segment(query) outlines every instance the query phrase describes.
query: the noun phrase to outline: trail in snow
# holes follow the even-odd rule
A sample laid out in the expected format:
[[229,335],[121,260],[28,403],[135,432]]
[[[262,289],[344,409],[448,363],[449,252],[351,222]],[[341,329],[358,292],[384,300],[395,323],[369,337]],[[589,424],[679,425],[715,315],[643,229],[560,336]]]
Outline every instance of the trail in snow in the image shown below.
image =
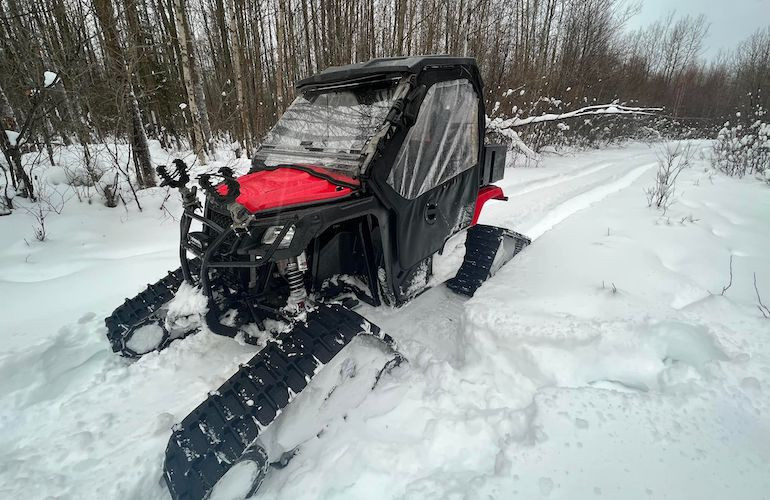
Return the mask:
[[647,171],[656,166],[656,163],[648,163],[632,170],[619,179],[595,187],[560,204],[547,212],[543,218],[535,224],[521,229],[532,239],[536,239],[562,221],[579,211],[584,209],[614,193],[629,186]]
[[570,172],[562,174],[552,175],[540,180],[535,180],[520,184],[516,184],[514,191],[505,193],[510,197],[516,197],[546,188],[575,181],[577,179],[594,174],[603,170],[617,166],[612,163],[601,162],[593,166],[587,166],[576,172]]
[[[694,167],[679,180],[687,189],[666,220],[647,209],[642,189],[649,181],[654,151],[640,144],[626,148],[548,159],[542,169],[508,169],[503,186],[512,200],[487,204],[482,222],[507,226],[537,237],[537,241],[466,301],[438,286],[399,310],[362,308],[362,313],[397,338],[410,362],[303,448],[286,469],[273,471],[263,487],[263,498],[597,498],[762,498],[770,488],[767,415],[770,410],[770,338],[752,303],[751,272],[770,278],[770,260],[764,250],[770,246],[770,200],[764,187],[747,179],[698,182],[703,173]],[[101,321],[122,296],[130,295],[175,263],[176,227],[158,212],[124,213],[76,206],[51,222],[52,242],[26,247],[21,240],[28,228],[22,217],[1,228],[15,239],[0,249],[0,295],[19,315],[3,320],[0,383],[0,498],[165,498],[159,475],[170,429],[256,351],[254,347],[209,334],[198,334],[132,364],[111,355]],[[462,240],[452,240],[435,266],[438,281],[449,276],[462,259]],[[708,295],[708,290],[722,289],[729,254],[735,253],[735,284],[726,297]],[[143,201],[159,206],[160,191]],[[169,247],[167,258],[146,251]],[[77,248],[91,249],[83,259],[77,258]],[[59,264],[62,254],[77,272]],[[678,223],[689,214],[699,223]],[[42,303],[51,314],[39,314]]]

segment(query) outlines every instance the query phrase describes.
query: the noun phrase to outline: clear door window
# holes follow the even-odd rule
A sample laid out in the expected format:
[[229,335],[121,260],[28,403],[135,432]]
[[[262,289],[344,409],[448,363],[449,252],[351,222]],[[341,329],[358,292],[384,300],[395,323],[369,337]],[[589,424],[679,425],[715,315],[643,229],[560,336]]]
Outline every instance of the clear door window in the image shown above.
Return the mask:
[[455,80],[435,84],[428,91],[421,106],[417,120],[409,131],[387,180],[388,184],[404,198],[413,199],[435,187],[440,185],[475,165],[478,158],[478,98],[470,82],[466,80]]

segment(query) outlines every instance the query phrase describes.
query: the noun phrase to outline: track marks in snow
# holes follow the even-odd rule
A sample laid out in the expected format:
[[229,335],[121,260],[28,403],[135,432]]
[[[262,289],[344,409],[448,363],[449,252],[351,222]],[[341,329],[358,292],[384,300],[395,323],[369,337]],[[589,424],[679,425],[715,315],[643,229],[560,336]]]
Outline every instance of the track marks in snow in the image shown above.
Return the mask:
[[608,183],[600,185],[581,194],[571,198],[553,208],[541,219],[532,226],[523,228],[525,234],[534,240],[552,228],[572,215],[588,207],[614,193],[628,187],[646,172],[656,165],[656,163],[648,163],[634,169],[618,179]]
[[601,171],[611,167],[616,164],[608,162],[609,163],[600,163],[594,166],[575,172],[565,173],[545,178],[546,179],[532,181],[521,185],[521,189],[513,189],[510,193],[506,193],[507,196],[512,197],[520,196],[526,194],[543,189],[572,182],[578,179]]

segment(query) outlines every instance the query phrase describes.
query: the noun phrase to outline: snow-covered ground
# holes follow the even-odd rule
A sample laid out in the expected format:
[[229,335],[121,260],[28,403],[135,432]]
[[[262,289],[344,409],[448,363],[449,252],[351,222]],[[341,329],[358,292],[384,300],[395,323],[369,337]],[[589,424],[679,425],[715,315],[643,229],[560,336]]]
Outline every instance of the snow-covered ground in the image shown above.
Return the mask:
[[[508,169],[502,184],[511,201],[488,203],[481,221],[509,227],[533,237],[533,244],[466,301],[437,286],[403,308],[359,311],[396,338],[409,363],[393,371],[366,399],[302,447],[286,468],[272,471],[261,491],[263,498],[501,498],[646,498],[770,499],[770,322],[757,310],[753,274],[766,304],[770,301],[770,187],[755,180],[727,178],[709,171],[707,143],[698,144],[694,165],[680,176],[677,201],[665,216],[647,207],[643,189],[653,183],[656,150],[643,144],[547,158],[540,169]],[[144,212],[134,207],[111,209],[69,201],[62,214],[47,219],[49,242],[33,241],[30,217],[20,211],[0,221],[0,498],[166,498],[160,475],[169,429],[254,353],[255,347],[202,332],[131,364],[113,355],[104,336],[103,318],[122,300],[176,265],[177,224],[161,206],[166,192],[160,188],[140,192]],[[436,266],[438,278],[447,276],[462,258],[462,240],[452,241]],[[180,210],[174,197],[165,203],[172,215]],[[729,280],[732,254],[732,286],[721,296]]]

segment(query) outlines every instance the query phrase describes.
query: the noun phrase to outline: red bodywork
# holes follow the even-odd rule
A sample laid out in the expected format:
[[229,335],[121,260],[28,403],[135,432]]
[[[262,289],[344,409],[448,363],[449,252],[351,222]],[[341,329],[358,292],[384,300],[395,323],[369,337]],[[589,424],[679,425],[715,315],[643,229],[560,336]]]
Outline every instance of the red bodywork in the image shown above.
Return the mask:
[[[304,171],[287,167],[274,170],[264,170],[241,176],[237,180],[240,185],[240,194],[236,200],[240,204],[253,213],[274,208],[284,207],[334,199],[344,197],[352,193],[353,188],[338,185]],[[359,181],[343,175],[334,173],[319,167],[308,165],[300,165],[305,168],[311,168],[326,176],[351,185],[359,185]],[[222,196],[227,193],[226,185],[221,185],[216,188]]]
[[507,200],[501,188],[493,185],[489,185],[481,188],[478,195],[471,225],[475,225],[477,222],[484,204],[490,199],[503,200]]
[[[285,207],[346,197],[353,192],[353,188],[338,185],[302,170],[287,167],[274,170],[259,171],[242,176],[237,179],[240,186],[240,194],[236,200],[240,204],[253,213],[274,208]],[[471,225],[475,225],[478,221],[483,206],[489,199],[507,200],[501,188],[493,185],[481,187],[478,194]],[[344,183],[357,186],[361,184],[358,180],[312,165],[301,165],[302,167],[314,169],[325,176],[331,177]],[[227,194],[227,186],[221,185],[216,188],[222,196]]]

